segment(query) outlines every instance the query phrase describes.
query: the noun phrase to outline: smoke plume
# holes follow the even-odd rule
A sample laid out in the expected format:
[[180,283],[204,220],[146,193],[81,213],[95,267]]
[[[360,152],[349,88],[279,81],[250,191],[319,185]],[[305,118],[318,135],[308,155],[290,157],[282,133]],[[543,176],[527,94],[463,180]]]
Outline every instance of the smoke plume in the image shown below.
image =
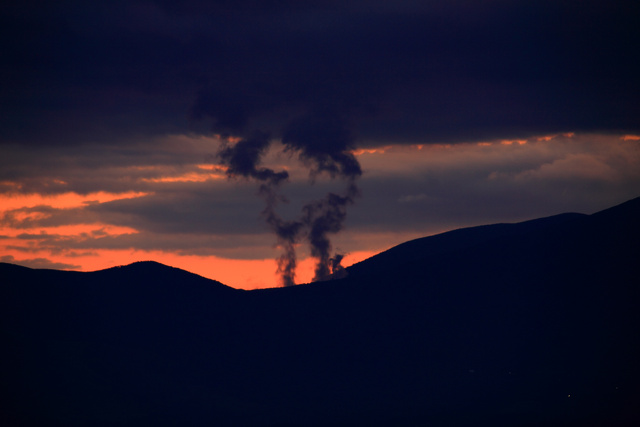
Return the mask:
[[308,238],[311,248],[311,255],[317,259],[313,281],[323,280],[329,277],[336,268],[336,260],[338,266],[342,258],[340,254],[331,259],[331,251],[332,247],[328,235],[337,233],[342,230],[344,222],[346,218],[346,205],[353,203],[354,198],[358,193],[357,187],[353,184],[349,186],[347,194],[343,196],[332,193],[327,194],[324,199],[307,204],[303,209],[303,222],[308,228]]
[[[303,209],[303,222],[308,230],[308,239],[312,256],[316,259],[314,281],[323,280],[332,274],[331,262],[331,243],[328,234],[335,234],[343,229],[346,216],[346,207],[354,202],[354,198],[360,193],[355,181],[363,174],[360,165],[351,151],[354,147],[355,139],[346,121],[338,115],[325,113],[304,116],[292,122],[284,132],[282,140],[287,150],[298,153],[301,161],[310,168],[311,179],[324,172],[328,173],[332,178],[339,177],[347,181],[347,188],[344,195],[329,193],[324,199],[307,204]],[[333,259],[339,262],[343,258],[336,255]]]
[[266,206],[262,213],[267,223],[276,235],[278,244],[282,249],[282,253],[277,260],[278,270],[283,286],[291,286],[295,284],[295,273],[297,262],[295,246],[302,228],[303,223],[296,221],[285,221],[277,215],[275,208],[278,202],[284,200],[278,193],[278,188],[282,182],[287,180],[289,175],[286,171],[275,172],[271,169],[263,167],[258,167],[262,157],[270,146],[271,140],[267,133],[256,131],[250,137],[241,140],[234,145],[225,144],[218,153],[218,157],[221,163],[227,166],[226,175],[231,178],[240,176],[257,180],[261,183],[259,193],[265,200]]
[[259,181],[263,182],[262,186],[276,187],[283,181],[288,179],[288,171],[275,172],[268,168],[257,168],[260,162],[262,157],[269,147],[271,142],[269,134],[259,131],[255,131],[248,137],[239,141],[234,145],[225,144],[218,153],[218,157],[223,165],[227,165],[227,176],[232,177],[241,176],[247,178],[253,178]]
[[282,285],[286,287],[295,285],[295,275],[297,263],[297,258],[295,249],[295,245],[298,240],[303,224],[299,221],[288,221],[284,220],[274,211],[278,201],[283,199],[277,195],[276,185],[265,184],[261,184],[260,193],[266,199],[266,206],[262,213],[265,218],[267,223],[276,234],[278,245],[283,251],[277,260],[278,272],[281,278]]
[[279,186],[290,177],[286,171],[276,172],[259,164],[271,144],[271,136],[257,130],[235,144],[225,143],[218,154],[219,161],[228,167],[227,172],[228,177],[243,177],[260,181],[259,193],[267,203],[262,215],[275,234],[282,252],[277,261],[283,286],[294,286],[297,261],[295,246],[303,235],[309,242],[311,255],[316,259],[314,281],[335,277],[336,272],[345,273],[340,263],[343,256],[337,254],[332,257],[332,247],[329,235],[337,233],[343,229],[348,207],[360,193],[355,181],[363,174],[360,165],[352,153],[355,139],[346,120],[337,114],[314,112],[291,121],[282,131],[282,142],[286,151],[297,155],[301,162],[309,168],[309,175],[313,182],[318,175],[324,174],[345,180],[347,184],[344,194],[329,193],[322,199],[304,205],[300,220],[283,220],[274,209],[284,199],[279,193]]

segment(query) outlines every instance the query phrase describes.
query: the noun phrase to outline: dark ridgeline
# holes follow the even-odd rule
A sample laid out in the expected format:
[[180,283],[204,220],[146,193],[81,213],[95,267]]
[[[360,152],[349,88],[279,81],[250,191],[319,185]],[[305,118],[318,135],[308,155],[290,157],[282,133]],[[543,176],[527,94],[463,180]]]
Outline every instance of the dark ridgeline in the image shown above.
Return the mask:
[[148,262],[91,273],[34,270],[9,264],[0,264],[0,286],[3,394],[0,424],[10,426],[53,425],[76,426],[146,425],[253,426],[296,425],[571,426],[636,426],[640,420],[640,327],[639,198],[593,215],[568,214],[520,223],[469,228],[409,242],[348,268],[348,278],[292,287],[255,291],[236,290],[178,269]]

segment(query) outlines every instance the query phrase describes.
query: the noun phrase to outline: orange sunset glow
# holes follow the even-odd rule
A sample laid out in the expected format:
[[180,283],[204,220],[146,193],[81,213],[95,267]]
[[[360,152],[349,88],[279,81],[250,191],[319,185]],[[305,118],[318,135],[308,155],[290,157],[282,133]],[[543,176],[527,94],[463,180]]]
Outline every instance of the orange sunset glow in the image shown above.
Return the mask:
[[[99,189],[85,193],[66,191],[49,194],[44,192],[20,193],[22,183],[5,181],[4,186],[14,190],[0,195],[0,245],[3,261],[37,267],[92,271],[144,260],[152,260],[187,270],[237,288],[250,289],[280,286],[275,259],[280,249],[275,247],[276,239],[266,237],[259,241],[243,240],[244,248],[233,249],[235,237],[164,233],[137,222],[137,215],[159,215],[168,210],[183,211],[182,193],[212,186],[210,192],[230,185],[243,192],[257,203],[245,220],[265,233],[269,231],[260,216],[261,204],[256,185],[245,180],[235,180],[227,178],[227,166],[200,160],[177,168],[149,165],[133,165],[116,169],[118,179],[124,178],[133,185],[129,191],[107,191]],[[634,143],[640,139],[634,135],[610,136],[592,135],[580,136],[570,132],[522,139],[489,141],[470,144],[417,144],[409,146],[388,144],[380,147],[363,148],[352,151],[367,173],[362,185],[365,196],[370,198],[375,191],[380,198],[380,188],[370,189],[366,179],[402,179],[409,174],[438,170],[442,179],[459,174],[460,168],[480,164],[487,183],[518,186],[549,182],[560,182],[576,178],[611,184],[638,176],[635,166],[640,160],[640,152]],[[431,220],[413,230],[390,232],[383,229],[359,230],[347,226],[336,242],[336,252],[347,253],[342,264],[348,266],[406,240],[479,223],[471,221]],[[392,189],[387,204],[410,210],[438,200],[430,192],[403,185]],[[272,150],[267,157],[268,164],[276,170],[288,170],[293,185],[308,185],[308,172],[287,156]],[[299,258],[295,276],[298,283],[310,282],[314,276],[314,260],[309,255],[306,245],[299,243]],[[148,211],[111,214],[110,210],[123,206],[135,207],[158,202],[160,194],[172,194],[176,201]],[[351,209],[362,222],[377,212],[357,203]],[[514,173],[505,162],[528,162],[537,158],[533,165]],[[203,140],[178,136],[171,138],[183,145],[201,144]],[[49,179],[66,188],[68,178]],[[213,215],[218,209],[218,203],[207,207]]]
[[[12,194],[0,196],[0,218],[4,219],[0,229],[1,241],[4,248],[1,260],[7,262],[34,264],[38,266],[38,260],[45,260],[55,267],[82,271],[94,271],[138,261],[152,260],[168,265],[175,266],[240,289],[254,289],[280,286],[279,281],[275,274],[276,266],[273,259],[229,259],[213,256],[186,255],[162,251],[146,251],[133,248],[115,250],[111,249],[55,250],[43,246],[45,241],[51,239],[59,241],[89,241],[102,238],[137,234],[138,230],[131,227],[100,223],[48,226],[24,226],[25,223],[46,219],[51,215],[46,212],[30,212],[29,208],[44,207],[59,210],[66,210],[115,201],[141,198],[151,194],[146,192],[111,193],[101,191],[82,195],[72,192],[52,195],[40,194]],[[155,183],[186,182],[202,182],[208,179],[221,179],[220,175],[214,172],[209,174],[193,174],[150,180]],[[297,278],[300,283],[309,283],[314,275],[314,262],[310,257],[300,261],[297,271]],[[346,255],[343,261],[349,265],[375,255],[374,251],[358,251]],[[217,165],[198,165],[199,169],[221,171]],[[16,228],[15,223],[22,224]]]
[[[213,256],[193,256],[157,251],[123,250],[108,250],[102,249],[84,253],[52,254],[46,251],[40,251],[36,250],[29,250],[28,259],[38,259],[44,257],[51,262],[63,264],[69,263],[76,264],[64,269],[83,271],[95,271],[122,265],[127,265],[133,262],[152,260],[167,265],[177,267],[214,280],[235,288],[248,290],[275,287],[281,286],[276,274],[276,265],[273,259],[251,260],[224,259]],[[309,257],[299,262],[296,276],[299,283],[310,283],[314,275],[314,260]],[[3,250],[4,256],[1,261],[20,264],[25,257],[24,248]],[[342,262],[346,265],[350,265],[373,256],[376,252],[368,251],[362,251],[351,254],[347,254]],[[7,243],[17,243],[12,238]]]

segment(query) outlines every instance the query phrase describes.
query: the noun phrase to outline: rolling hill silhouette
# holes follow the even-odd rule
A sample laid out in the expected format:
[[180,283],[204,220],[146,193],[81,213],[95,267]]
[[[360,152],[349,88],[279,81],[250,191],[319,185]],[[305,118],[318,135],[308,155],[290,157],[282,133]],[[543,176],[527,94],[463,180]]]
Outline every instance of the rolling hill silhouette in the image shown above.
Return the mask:
[[640,279],[640,198],[592,215],[566,214],[520,223],[467,228],[408,242],[348,268],[348,278],[291,287],[251,291],[237,290],[190,273],[151,261],[89,273],[31,269],[0,263],[0,308],[2,351],[0,422],[6,426],[219,425],[247,426],[342,425],[524,426],[636,426],[640,420],[640,297]]

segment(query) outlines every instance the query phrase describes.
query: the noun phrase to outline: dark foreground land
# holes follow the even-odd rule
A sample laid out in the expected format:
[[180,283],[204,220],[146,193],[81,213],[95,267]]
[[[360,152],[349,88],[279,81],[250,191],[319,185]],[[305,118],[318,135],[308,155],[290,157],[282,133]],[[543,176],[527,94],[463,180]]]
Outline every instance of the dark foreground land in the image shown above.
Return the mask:
[[349,278],[288,288],[257,291],[236,290],[182,270],[147,262],[90,273],[32,269],[0,263],[0,426],[294,426],[298,425],[559,426],[640,426],[640,198],[592,215],[567,214],[521,223],[475,227],[408,242],[349,268]]

